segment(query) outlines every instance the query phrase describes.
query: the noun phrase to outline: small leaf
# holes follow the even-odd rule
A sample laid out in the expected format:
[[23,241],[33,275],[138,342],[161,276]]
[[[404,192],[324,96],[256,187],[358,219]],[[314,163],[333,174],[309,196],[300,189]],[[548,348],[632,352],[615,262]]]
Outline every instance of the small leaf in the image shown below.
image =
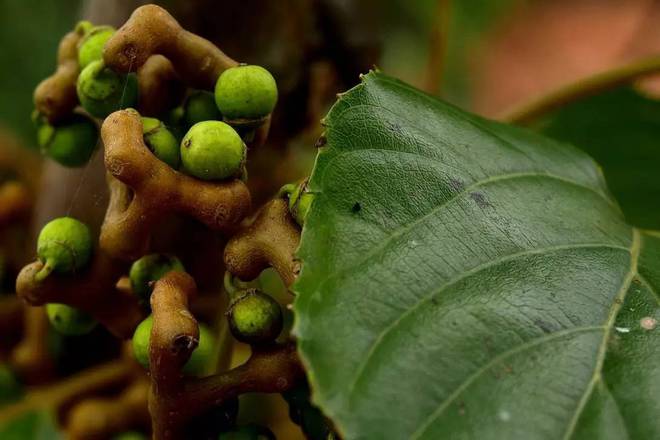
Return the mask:
[[604,93],[572,103],[540,121],[537,127],[545,134],[560,140],[571,142],[593,156],[602,167],[609,187],[620,204],[627,219],[632,225],[644,228],[660,229],[660,160],[660,101],[645,98],[630,88],[625,87]]
[[304,265],[295,289],[296,333],[316,401],[347,439],[461,438],[506,439],[660,438],[660,333],[655,324],[660,317],[657,292],[660,285],[660,237],[631,229],[608,192],[595,162],[580,150],[521,129],[487,121],[463,112],[380,73],[371,73],[336,103],[326,119],[327,145],[321,149],[308,187],[316,196],[304,228],[299,255]]

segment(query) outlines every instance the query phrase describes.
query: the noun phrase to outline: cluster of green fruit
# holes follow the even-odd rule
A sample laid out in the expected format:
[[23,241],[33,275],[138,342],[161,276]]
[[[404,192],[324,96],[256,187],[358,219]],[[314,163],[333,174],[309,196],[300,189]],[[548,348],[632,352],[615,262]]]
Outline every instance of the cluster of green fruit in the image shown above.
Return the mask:
[[[143,118],[143,130],[145,143],[156,156],[174,169],[181,169],[189,175],[205,180],[216,180],[242,176],[247,148],[234,126],[238,127],[259,125],[272,111],[277,101],[277,87],[273,76],[263,67],[252,65],[242,65],[225,70],[218,78],[214,93],[203,91],[193,91],[185,100],[183,105],[172,110],[167,117],[167,124],[155,118]],[[139,101],[138,82],[135,74],[120,74],[107,67],[103,60],[103,47],[116,31],[111,26],[94,26],[88,22],[80,22],[76,30],[83,34],[78,47],[78,62],[81,70],[77,80],[77,92],[79,103],[89,116],[102,119],[118,109],[137,106]],[[68,120],[56,126],[50,124],[42,117],[35,115],[38,128],[38,143],[46,154],[65,166],[81,166],[89,160],[98,143],[98,130],[94,120],[76,113]],[[179,139],[184,129],[186,134]]]
[[[82,269],[88,264],[92,254],[92,242],[89,228],[83,223],[68,216],[52,220],[39,233],[37,250],[38,256],[43,265],[41,269],[35,276],[36,281],[42,281],[52,273],[70,274]],[[237,340],[254,345],[269,343],[276,339],[283,327],[283,316],[279,304],[269,296],[255,289],[248,289],[235,293],[227,314],[231,331]],[[129,274],[132,291],[143,305],[148,306],[154,283],[170,271],[185,271],[184,267],[180,260],[174,256],[159,254],[149,254],[132,263]],[[54,328],[65,335],[79,335],[91,331],[95,325],[95,321],[88,314],[67,305],[53,303],[46,306],[49,318]],[[199,343],[183,371],[195,375],[203,373],[207,361],[211,356],[215,342],[212,332],[205,325],[200,325],[200,336]],[[151,315],[141,323],[135,331],[133,339],[134,352],[137,359],[143,366],[148,367],[149,339],[153,322]]]

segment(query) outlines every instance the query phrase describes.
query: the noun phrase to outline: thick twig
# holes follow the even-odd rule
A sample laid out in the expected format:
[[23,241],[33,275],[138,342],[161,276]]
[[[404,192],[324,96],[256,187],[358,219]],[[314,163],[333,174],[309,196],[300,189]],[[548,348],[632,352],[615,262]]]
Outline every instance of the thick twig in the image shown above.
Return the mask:
[[153,55],[144,63],[138,71],[137,76],[140,96],[138,107],[140,113],[146,116],[158,117],[178,105],[183,97],[185,90],[170,61],[162,55]]
[[227,244],[224,255],[226,269],[240,279],[248,281],[256,278],[266,268],[273,267],[278,273],[286,285],[290,286],[295,280],[300,271],[300,264],[295,258],[295,253],[298,247],[300,239],[300,228],[290,215],[286,199],[278,198],[269,202],[260,209],[252,223],[238,231]]
[[182,376],[182,368],[197,344],[198,334],[197,323],[188,310],[188,298],[195,293],[194,281],[186,273],[171,272],[156,283],[151,301],[154,320],[150,342],[150,370],[152,382],[149,404],[154,440],[185,438],[183,430],[188,421],[214,407],[243,393],[252,392],[283,392],[294,386],[304,374],[293,344],[268,346],[253,349],[253,354],[247,363],[228,372],[199,379]]
[[120,338],[129,338],[142,318],[144,313],[140,307],[136,297],[126,292],[118,291],[115,286],[120,277],[127,271],[127,264],[119,261],[108,256],[102,249],[98,249],[89,267],[82,272],[69,275],[61,274],[52,274],[40,283],[35,279],[35,275],[44,265],[39,261],[29,264],[22,269],[17,278],[17,295],[29,304],[34,305],[41,305],[54,302],[67,304],[85,311],[94,317],[105,326],[116,336]]
[[618,68],[606,71],[568,85],[523,104],[512,110],[504,113],[499,119],[505,122],[521,125],[529,125],[541,117],[570,103],[629,83],[634,80],[660,72],[660,56],[655,56],[637,61]]
[[72,401],[103,389],[108,389],[126,382],[134,372],[134,366],[124,361],[115,361],[110,363],[97,366],[48,387],[40,388],[30,392],[19,402],[3,408],[0,412],[0,424],[10,420],[27,411],[43,408],[55,408]]
[[70,439],[75,440],[108,438],[109,436],[140,427],[149,426],[150,419],[147,407],[147,402],[149,386],[149,382],[143,378],[139,378],[130,385],[117,397],[103,398],[91,398],[80,402],[71,409],[68,415],[66,431]]
[[117,71],[124,72],[139,69],[152,55],[161,54],[171,61],[176,71],[184,82],[191,87],[212,90],[221,72],[238,64],[209,41],[183,29],[175,19],[165,10],[155,5],[145,5],[135,10],[129,19],[106,44],[104,52],[105,63]]
[[[227,182],[213,182],[201,181],[177,172],[156,158],[144,144],[140,116],[135,111],[123,110],[114,113],[107,117],[102,126],[102,135],[105,146],[105,161],[107,170],[116,178],[131,188],[132,192],[117,195],[126,205],[123,210],[119,209],[106,218],[102,227],[100,241],[101,247],[115,257],[129,260],[139,258],[148,247],[149,233],[153,226],[167,213],[172,212],[186,214],[200,221],[213,230],[229,231],[236,227],[250,210],[250,194],[244,183],[237,179]],[[118,209],[122,203],[117,203]]]
[[37,111],[52,123],[70,116],[78,101],[76,90],[76,83],[79,70],[77,45],[83,35],[81,30],[68,32],[61,40],[58,51],[57,68],[54,74],[47,78],[38,85],[34,93],[34,103]]
[[19,375],[24,382],[31,385],[43,383],[49,380],[53,377],[54,369],[54,361],[48,347],[48,342],[47,337],[50,325],[44,307],[34,307],[24,306],[24,316],[23,335],[21,340],[14,348],[11,354],[10,362],[13,368]]

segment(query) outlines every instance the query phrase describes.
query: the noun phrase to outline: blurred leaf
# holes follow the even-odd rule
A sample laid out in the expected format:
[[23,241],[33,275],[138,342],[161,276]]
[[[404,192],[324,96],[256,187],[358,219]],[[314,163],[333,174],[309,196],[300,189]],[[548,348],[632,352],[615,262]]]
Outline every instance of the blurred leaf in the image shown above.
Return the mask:
[[602,167],[608,186],[620,204],[628,222],[638,227],[650,229],[660,229],[660,154],[660,101],[649,99],[642,96],[630,88],[621,88],[570,104],[537,124],[536,128],[549,136],[572,143],[590,154]]
[[33,412],[23,413],[18,417],[7,422],[0,426],[0,439],[5,440],[55,440],[64,439],[64,436],[58,431],[53,414],[47,411],[31,411]]
[[32,146],[35,138],[30,117],[33,108],[32,93],[37,84],[55,70],[59,40],[67,32],[73,28],[78,19],[78,10],[82,0],[2,0],[2,12],[0,16],[0,39],[2,46],[0,53],[0,63],[3,67],[0,71],[0,123],[5,124],[18,133]]
[[523,439],[660,438],[660,369],[653,367],[660,356],[659,301],[660,275],[660,238],[632,230],[611,198],[594,161],[580,150],[522,129],[491,122],[463,112],[384,75],[372,72],[355,88],[343,95],[326,118],[327,145],[319,153],[309,186],[316,197],[304,228],[299,255],[304,267],[295,287],[296,334],[316,402],[334,421],[345,438],[466,438]]

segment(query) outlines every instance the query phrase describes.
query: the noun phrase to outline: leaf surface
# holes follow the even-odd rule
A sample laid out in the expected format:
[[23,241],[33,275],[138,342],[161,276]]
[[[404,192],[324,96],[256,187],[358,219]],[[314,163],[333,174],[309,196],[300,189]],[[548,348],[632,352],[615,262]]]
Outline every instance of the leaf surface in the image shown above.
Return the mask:
[[532,439],[627,438],[660,438],[660,369],[656,367],[660,354],[658,291],[660,284],[660,238],[631,228],[608,192],[595,162],[582,151],[518,128],[497,124],[468,114],[382,74],[370,72],[359,85],[342,96],[325,119],[327,143],[320,151],[309,185],[316,196],[304,229],[299,254],[304,266],[296,286],[296,331],[301,356],[306,364],[316,403],[330,416],[346,439],[489,439],[518,438]]

